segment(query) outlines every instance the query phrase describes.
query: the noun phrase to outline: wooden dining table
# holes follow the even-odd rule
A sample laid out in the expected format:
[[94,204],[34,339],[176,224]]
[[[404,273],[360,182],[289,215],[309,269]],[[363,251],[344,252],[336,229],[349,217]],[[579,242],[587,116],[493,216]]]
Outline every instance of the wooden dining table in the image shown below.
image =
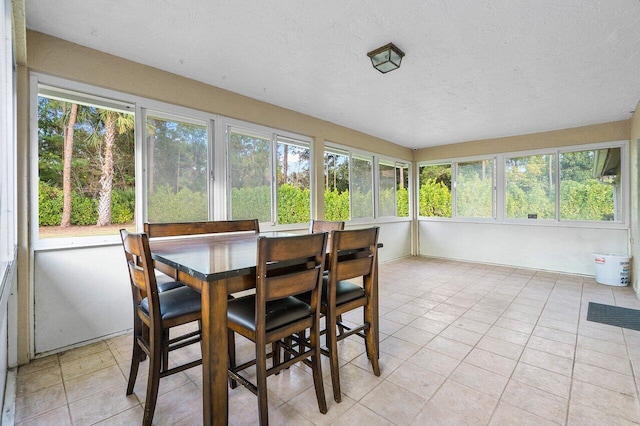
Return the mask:
[[[255,287],[256,278],[257,236],[275,237],[296,235],[291,233],[275,232],[262,233],[212,234],[204,236],[190,236],[162,239],[152,239],[149,244],[157,269],[201,292],[202,311],[203,425],[226,425],[228,421],[228,383],[227,379],[228,357],[227,306],[228,295]],[[375,356],[379,356],[378,341],[377,265],[376,264],[371,309],[364,313],[373,324],[375,347]]]

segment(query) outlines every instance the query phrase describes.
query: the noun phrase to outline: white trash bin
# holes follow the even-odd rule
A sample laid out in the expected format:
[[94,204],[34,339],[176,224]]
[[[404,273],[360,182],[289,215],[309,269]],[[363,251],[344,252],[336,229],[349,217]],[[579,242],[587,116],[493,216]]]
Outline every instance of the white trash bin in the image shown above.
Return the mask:
[[594,254],[595,274],[595,278],[598,283],[613,286],[626,286],[629,284],[630,264],[630,256],[614,254]]

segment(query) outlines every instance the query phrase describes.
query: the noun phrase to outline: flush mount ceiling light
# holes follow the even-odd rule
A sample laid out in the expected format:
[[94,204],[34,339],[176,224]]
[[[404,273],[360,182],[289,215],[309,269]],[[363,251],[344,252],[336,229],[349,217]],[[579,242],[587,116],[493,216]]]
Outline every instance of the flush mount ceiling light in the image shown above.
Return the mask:
[[386,45],[372,51],[367,54],[371,59],[373,67],[382,73],[386,73],[399,68],[402,60],[405,54],[397,47],[392,42]]

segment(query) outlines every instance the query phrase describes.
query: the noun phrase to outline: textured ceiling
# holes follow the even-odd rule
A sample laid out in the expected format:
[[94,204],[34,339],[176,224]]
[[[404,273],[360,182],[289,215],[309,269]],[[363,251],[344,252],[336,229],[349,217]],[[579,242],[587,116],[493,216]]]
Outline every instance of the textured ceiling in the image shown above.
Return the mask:
[[[25,0],[27,28],[190,78],[367,133],[412,148],[544,131],[628,119],[640,99],[640,0],[402,0],[334,0],[312,1],[286,0],[65,0]],[[384,75],[374,70],[366,53],[391,41],[406,53],[400,69]]]

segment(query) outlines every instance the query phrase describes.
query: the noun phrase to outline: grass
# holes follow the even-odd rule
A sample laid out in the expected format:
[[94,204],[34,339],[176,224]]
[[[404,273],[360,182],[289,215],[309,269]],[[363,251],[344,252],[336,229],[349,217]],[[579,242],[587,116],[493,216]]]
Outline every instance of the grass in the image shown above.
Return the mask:
[[135,224],[131,223],[125,224],[115,224],[99,227],[95,225],[62,227],[58,226],[43,226],[39,227],[39,239],[61,238],[82,237],[91,236],[114,235],[118,235],[120,229],[124,228],[131,232],[135,232]]

